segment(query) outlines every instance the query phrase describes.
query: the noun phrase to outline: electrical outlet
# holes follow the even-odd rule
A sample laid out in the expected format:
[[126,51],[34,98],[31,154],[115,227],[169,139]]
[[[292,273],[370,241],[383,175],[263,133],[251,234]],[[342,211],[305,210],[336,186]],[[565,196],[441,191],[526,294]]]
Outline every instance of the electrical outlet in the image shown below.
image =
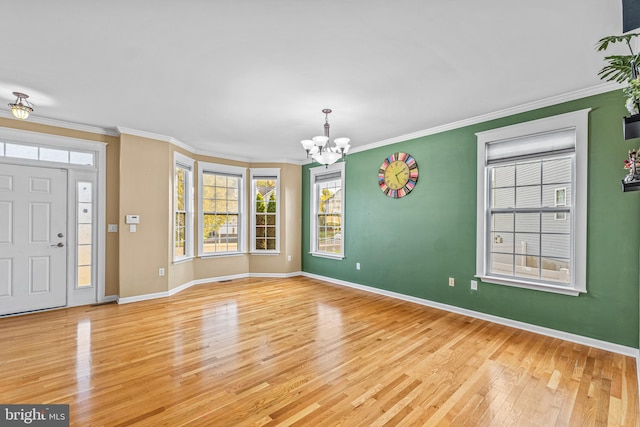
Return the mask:
[[478,288],[477,289],[478,284],[476,280],[471,280],[470,285],[471,283],[471,290],[477,290]]
[[448,283],[450,287],[454,287],[455,283],[455,279],[453,277],[449,277],[449,281]]
[[288,262],[291,262],[292,260],[291,254],[290,256],[289,254],[287,258]]
[[164,276],[165,274],[165,269],[163,268],[159,268],[159,276]]
[[360,263],[358,263],[360,262],[356,263],[356,270],[360,270]]

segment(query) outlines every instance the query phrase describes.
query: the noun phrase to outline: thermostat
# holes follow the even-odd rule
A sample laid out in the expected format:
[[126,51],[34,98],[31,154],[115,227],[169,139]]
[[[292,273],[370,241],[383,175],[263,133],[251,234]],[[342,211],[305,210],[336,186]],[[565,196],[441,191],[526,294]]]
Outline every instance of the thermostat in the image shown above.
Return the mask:
[[139,224],[140,222],[140,216],[138,215],[126,215],[125,223],[128,224]]

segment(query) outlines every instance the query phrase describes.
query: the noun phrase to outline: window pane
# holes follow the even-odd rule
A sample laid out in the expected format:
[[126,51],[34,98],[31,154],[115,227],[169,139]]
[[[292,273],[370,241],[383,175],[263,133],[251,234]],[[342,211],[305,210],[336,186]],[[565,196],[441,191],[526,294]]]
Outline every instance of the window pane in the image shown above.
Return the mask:
[[87,153],[70,151],[70,163],[74,164],[87,165],[93,165],[93,154],[91,153]]
[[268,239],[267,242],[267,250],[276,250],[276,240],[274,239]]
[[265,223],[268,225],[276,225],[276,216],[274,215],[267,215],[266,218],[267,222]]
[[542,233],[560,233],[569,234],[571,230],[570,215],[569,213],[561,213],[542,213]]
[[514,273],[514,257],[512,254],[494,253],[489,254],[491,258],[490,265],[490,272],[494,274],[503,275],[507,275],[512,276]]
[[78,223],[83,224],[90,224],[92,221],[92,204],[90,203],[78,203]]
[[78,280],[77,286],[80,288],[86,287],[90,287],[92,285],[91,272],[91,266],[81,266],[83,267],[78,267],[78,276],[77,280]]
[[[239,179],[236,177],[228,177],[227,187],[237,189],[239,186]],[[237,195],[237,190],[236,193]]]
[[207,213],[215,211],[215,204],[214,200],[208,199],[204,199],[203,202],[203,212],[207,212]]
[[67,150],[63,150],[53,149],[41,147],[40,150],[40,160],[47,161],[59,162],[64,163],[69,163],[69,153]]
[[572,195],[570,186],[564,185],[543,185],[543,206],[548,207],[570,207]]
[[176,209],[180,211],[185,211],[185,170],[180,167],[176,167],[176,190],[175,188],[176,194]]
[[513,187],[515,184],[515,165],[507,165],[505,166],[497,166],[493,168],[492,173],[493,179],[492,186],[493,188],[506,187]]
[[515,206],[515,188],[500,188],[492,191],[491,208],[511,208]]
[[78,227],[78,244],[91,244],[92,241],[91,236],[91,228],[92,228],[91,224],[79,224]]
[[535,161],[533,162],[520,163],[516,165],[516,185],[519,186],[533,185],[537,185],[541,184],[541,178],[542,166],[541,161]]
[[267,227],[266,230],[266,236],[271,238],[275,238],[276,236],[276,228],[274,227]]
[[515,251],[516,254],[539,255],[540,253],[540,234],[528,233],[516,233],[515,240],[516,238]]
[[11,157],[29,159],[38,160],[38,148],[33,146],[22,145],[6,143],[6,156]]
[[507,213],[505,214],[492,214],[492,230],[499,232],[509,232],[514,230],[514,214]]
[[571,158],[563,158],[561,159],[544,160],[543,165],[543,184],[566,183],[571,183],[571,171],[572,169]]
[[563,259],[546,258],[542,258],[542,265],[541,278],[549,281],[563,283],[570,283],[570,265],[569,260]]
[[499,252],[512,253],[514,250],[514,233],[508,233],[492,232],[491,249],[494,252]]
[[541,201],[541,190],[539,186],[533,186],[529,187],[516,187],[516,207],[523,208],[540,207]]
[[554,234],[543,234],[541,244],[542,256],[548,257],[565,258],[570,258],[570,235]]
[[78,265],[83,266],[90,266],[92,262],[92,249],[91,245],[83,245],[79,247],[78,248]]
[[516,221],[515,230],[521,232],[540,232],[540,213],[536,212],[537,213],[520,213],[516,214]]

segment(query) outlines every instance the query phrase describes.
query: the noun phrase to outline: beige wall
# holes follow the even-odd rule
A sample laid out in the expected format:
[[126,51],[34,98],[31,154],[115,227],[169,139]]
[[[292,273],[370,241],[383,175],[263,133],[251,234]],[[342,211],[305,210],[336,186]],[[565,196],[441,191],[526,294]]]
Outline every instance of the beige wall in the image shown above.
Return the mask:
[[[106,233],[105,252],[105,296],[133,297],[166,292],[194,281],[250,274],[285,274],[298,272],[301,268],[301,166],[282,163],[251,163],[193,154],[168,142],[126,134],[117,137],[5,118],[0,118],[0,126],[5,127],[106,143],[106,224],[118,224],[119,233]],[[253,255],[247,254],[224,257],[196,258],[189,261],[173,264],[173,234],[172,203],[174,150],[195,160],[251,168],[281,168],[280,197],[281,206],[280,225],[280,255]],[[135,233],[131,233],[125,219],[126,214],[138,214],[142,218]],[[159,276],[158,268],[165,268],[166,276]],[[246,194],[250,194],[250,183],[247,181]],[[197,189],[197,169],[193,179]],[[194,254],[198,250],[194,241]],[[250,243],[247,236],[247,248]]]
[[[119,247],[120,271],[119,297],[129,297],[168,291],[168,275],[158,276],[159,268],[168,268],[167,249],[169,242],[169,198],[171,190],[171,178],[168,172],[171,166],[171,152],[167,143],[131,135],[121,135],[120,146],[120,207],[119,228],[120,232]],[[125,224],[125,215],[137,214],[141,217],[136,232],[129,232],[129,225]]]

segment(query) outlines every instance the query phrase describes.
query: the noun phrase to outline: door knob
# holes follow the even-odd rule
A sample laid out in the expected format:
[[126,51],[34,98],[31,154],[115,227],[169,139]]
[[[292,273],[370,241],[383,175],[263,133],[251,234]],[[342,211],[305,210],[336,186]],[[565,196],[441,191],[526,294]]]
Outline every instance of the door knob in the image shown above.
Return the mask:
[[64,247],[64,243],[60,242],[60,243],[52,245],[50,246],[55,247]]

